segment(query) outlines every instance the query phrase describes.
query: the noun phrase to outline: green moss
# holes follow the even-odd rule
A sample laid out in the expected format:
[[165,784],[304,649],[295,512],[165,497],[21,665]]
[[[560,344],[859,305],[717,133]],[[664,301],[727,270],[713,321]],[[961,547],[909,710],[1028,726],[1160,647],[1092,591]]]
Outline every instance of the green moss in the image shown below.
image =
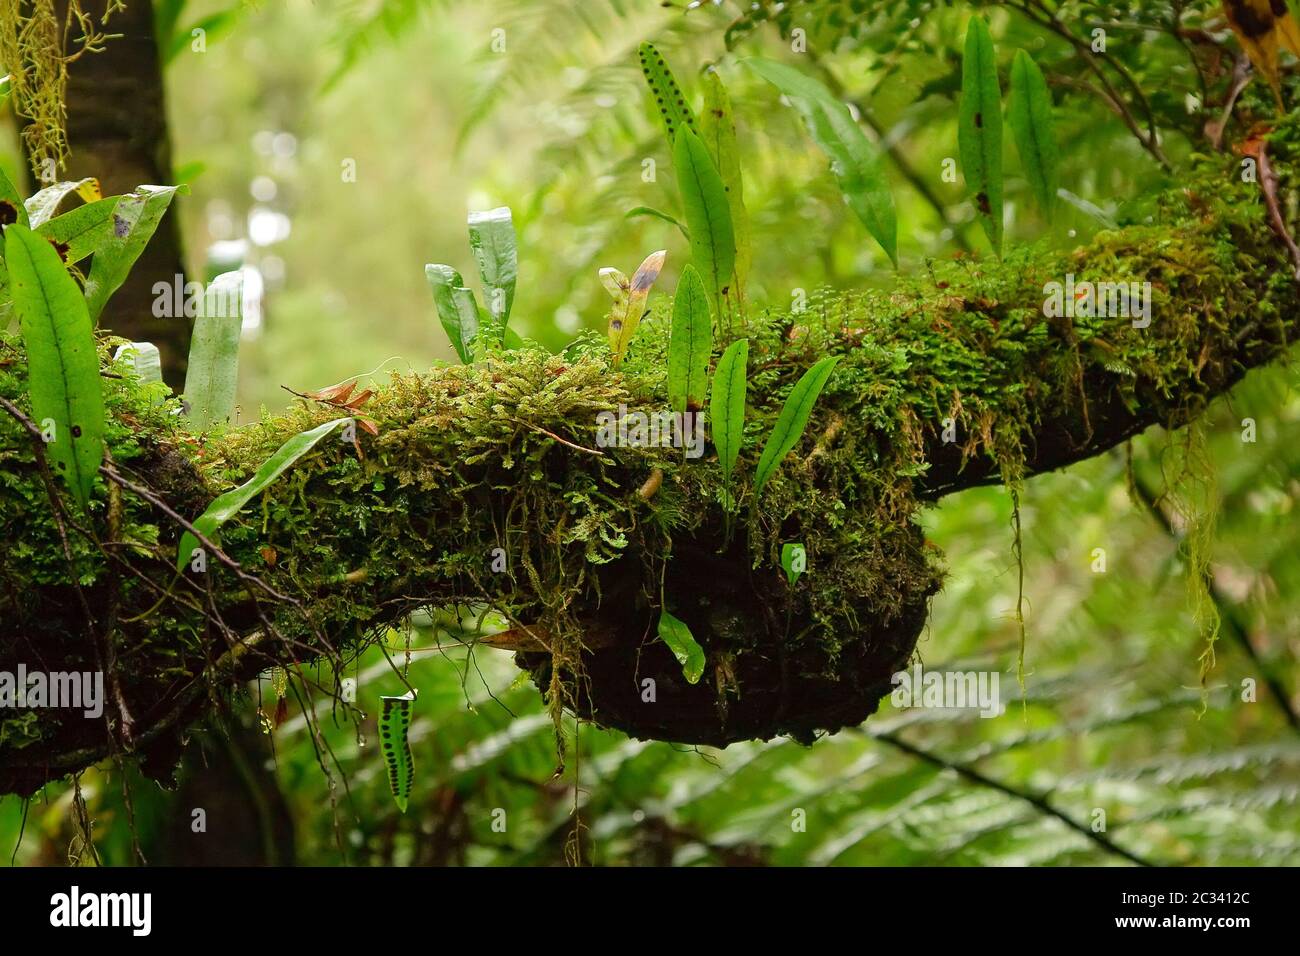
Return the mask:
[[[889,291],[814,294],[802,312],[769,311],[749,316],[751,402],[734,490],[752,568],[778,568],[781,543],[804,541],[817,581],[804,598],[807,624],[788,637],[792,645],[813,641],[832,665],[864,611],[884,621],[935,588],[941,575],[936,556],[918,544],[914,520],[924,501],[987,472],[1015,489],[1043,460],[1045,440],[1076,442],[1056,458],[1083,457],[1135,430],[1116,419],[1123,408],[1140,424],[1182,425],[1239,374],[1241,362],[1278,355],[1297,316],[1294,284],[1262,219],[1255,188],[1241,183],[1227,163],[1217,163],[1155,205],[1156,220],[1101,234],[1084,248],[1066,253],[1037,246],[1009,251],[1004,261],[937,261]],[[720,473],[711,456],[688,462],[672,449],[592,449],[600,411],[664,409],[668,303],[660,296],[617,372],[599,335],[585,335],[559,356],[531,348],[493,355],[481,363],[393,377],[363,410],[380,431],[351,442],[327,440],[222,529],[221,544],[243,567],[308,610],[259,600],[259,591],[216,562],[204,577],[171,572],[179,530],[131,493],[108,549],[73,534],[75,575],[97,606],[115,608],[120,657],[137,694],[154,700],[165,686],[204,680],[210,659],[237,635],[273,628],[281,661],[323,656],[340,663],[391,624],[420,607],[468,604],[494,606],[518,626],[536,626],[549,636],[554,665],[546,692],[557,723],[580,667],[584,615],[608,601],[653,608],[675,543],[716,533],[722,517]],[[185,435],[170,403],[119,378],[105,378],[111,456],[192,519],[218,493],[245,479],[287,438],[339,414],[307,401],[257,423],[199,439]],[[3,657],[21,659],[28,640],[77,655],[69,572],[24,432],[0,415],[0,537],[11,544],[0,558]],[[1079,280],[1151,282],[1154,320],[1145,330],[1118,319],[1047,320],[1043,314],[1044,285],[1071,273]],[[828,352],[842,355],[797,451],[780,467],[756,508],[751,481],[759,450],[789,390],[806,369]],[[11,336],[0,338],[0,395],[25,403],[21,345]],[[723,668],[754,639],[742,623],[717,625],[727,644],[710,660]],[[96,488],[95,533],[105,542],[106,488]],[[656,468],[664,478],[649,501],[637,491]],[[507,571],[491,571],[497,547],[507,553]],[[607,596],[613,568],[626,587]]]

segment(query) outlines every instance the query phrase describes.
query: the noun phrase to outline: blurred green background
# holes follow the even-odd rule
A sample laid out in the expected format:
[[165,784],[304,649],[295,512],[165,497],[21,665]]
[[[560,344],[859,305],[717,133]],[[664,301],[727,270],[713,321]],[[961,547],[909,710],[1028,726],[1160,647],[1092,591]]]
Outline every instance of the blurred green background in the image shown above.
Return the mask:
[[[72,786],[51,786],[29,803],[0,799],[0,842],[18,863],[239,862],[462,864],[853,864],[1126,863],[1114,845],[1149,862],[1199,864],[1300,863],[1300,738],[1297,725],[1300,409],[1289,368],[1257,372],[1208,418],[1209,447],[1222,501],[1211,566],[1224,626],[1206,692],[1197,680],[1202,640],[1186,596],[1183,523],[1131,491],[1125,449],[1030,483],[1021,503],[1028,637],[1023,705],[1016,677],[1018,641],[1011,499],[1001,488],[964,492],[925,515],[926,530],[951,567],[918,652],[927,667],[1000,670],[1006,713],[989,720],[960,711],[893,710],[807,749],[785,739],[716,751],[634,741],[589,726],[571,727],[569,765],[558,778],[551,724],[504,652],[465,649],[420,621],[387,648],[420,692],[412,738],[417,771],[410,813],[395,810],[374,740],[378,695],[404,691],[378,647],[355,662],[360,720],[313,693],[313,731],[291,692],[287,718],[268,735],[278,705],[268,678],[191,746],[174,793],[107,765],[80,778],[96,851],[88,852]],[[192,187],[178,202],[189,269],[195,277],[242,260],[265,284],[256,322],[246,317],[240,392],[243,420],[285,405],[295,391],[455,359],[436,319],[422,266],[443,261],[472,276],[465,213],[509,204],[521,239],[517,331],[557,349],[583,328],[601,329],[607,300],[596,271],[607,264],[630,272],[648,251],[670,249],[661,289],[674,287],[687,244],[669,223],[624,215],[636,205],[678,208],[669,155],[636,66],[636,44],[653,39],[694,97],[703,66],[720,69],[736,106],[756,252],[749,299],[783,309],[800,290],[890,285],[889,264],[842,201],[825,159],[775,91],[736,62],[755,52],[796,65],[838,89],[889,151],[904,270],[926,269],[926,258],[988,251],[960,182],[943,181],[943,160],[955,157],[959,54],[971,6],[928,2],[756,4],[665,7],[651,2],[229,2],[186,2],[163,46],[176,177]],[[992,3],[988,13],[1005,67],[1018,46],[1035,53],[1054,91],[1065,187],[1100,212],[1063,204],[1055,222],[1042,222],[1008,149],[1008,241],[1077,244],[1109,220],[1142,219],[1146,198],[1170,179],[1097,93],[1074,45],[1018,10]],[[1211,3],[1048,4],[1079,38],[1103,28],[1131,110],[1160,127],[1160,148],[1174,167],[1200,146],[1194,137],[1227,83],[1171,24],[1230,43]],[[1150,433],[1130,450],[1136,484],[1158,494],[1171,436]],[[204,53],[188,44],[197,24],[207,29]],[[193,809],[206,810],[207,832],[192,832]],[[1242,441],[1244,418],[1257,422],[1258,441]],[[1242,701],[1244,679],[1258,683],[1256,702]],[[11,134],[5,169],[21,170]],[[331,680],[304,668],[305,688]]]

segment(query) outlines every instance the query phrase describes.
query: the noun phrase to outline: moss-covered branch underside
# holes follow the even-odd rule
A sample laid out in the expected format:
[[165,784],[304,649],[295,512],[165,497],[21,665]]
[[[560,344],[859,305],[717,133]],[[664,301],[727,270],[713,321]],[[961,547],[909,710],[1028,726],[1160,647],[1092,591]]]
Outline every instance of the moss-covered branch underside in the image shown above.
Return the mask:
[[[595,448],[600,411],[664,409],[665,319],[662,305],[639,331],[623,371],[611,370],[603,343],[586,338],[561,356],[525,348],[474,365],[396,376],[365,407],[380,433],[324,443],[221,530],[221,549],[244,574],[212,558],[205,573],[173,571],[180,527],[132,484],[190,520],[217,494],[244,478],[289,436],[340,413],[302,402],[284,414],[201,441],[183,432],[170,408],[122,378],[106,377],[112,468],[124,481],[103,480],[90,517],[67,511],[68,558],[28,432],[12,415],[0,415],[0,669],[93,670],[108,656],[114,693],[98,721],[54,709],[0,711],[0,792],[30,790],[118,751],[134,751],[158,775],[170,769],[187,726],[216,708],[231,688],[272,664],[340,663],[418,607],[496,607],[545,650],[519,653],[557,713],[561,706],[642,737],[718,744],[788,732],[801,739],[865,720],[910,654],[942,574],[912,519],[925,502],[979,483],[1017,480],[1103,452],[1150,425],[1181,426],[1252,368],[1282,357],[1300,320],[1295,281],[1257,190],[1225,165],[1153,206],[1150,222],[1100,234],[1078,251],[1020,250],[1001,263],[967,259],[935,264],[886,292],[815,296],[803,312],[750,315],[750,407],[738,478],[724,491],[712,450],[689,462],[669,448]],[[750,477],[783,398],[800,374],[827,352],[843,356],[800,444],[755,502]],[[1151,283],[1151,323],[1141,328],[1125,317],[1047,319],[1044,286],[1074,281]],[[654,632],[662,606],[687,622],[706,652],[705,678],[692,686]],[[22,347],[11,335],[0,350],[0,395],[27,411]],[[811,570],[792,591],[778,568],[781,543],[803,541]],[[735,509],[735,535],[723,531],[727,502]]]

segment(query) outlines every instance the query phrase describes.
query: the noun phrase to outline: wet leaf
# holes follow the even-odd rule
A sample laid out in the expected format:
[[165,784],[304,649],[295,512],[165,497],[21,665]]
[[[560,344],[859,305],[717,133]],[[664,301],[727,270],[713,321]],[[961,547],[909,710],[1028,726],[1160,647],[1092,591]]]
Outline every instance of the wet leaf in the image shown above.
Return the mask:
[[702,675],[705,663],[705,656],[702,648],[694,638],[688,626],[665,610],[661,612],[658,627],[658,635],[670,649],[682,667],[683,674],[689,684],[697,684]]
[[114,355],[115,360],[127,359],[131,362],[136,375],[142,384],[158,383],[163,381],[160,354],[156,346],[148,342],[133,342],[118,347]]
[[439,319],[457,354],[466,365],[472,363],[475,356],[474,347],[479,335],[479,310],[473,293],[465,287],[464,281],[458,272],[449,266],[440,264],[429,264],[425,266],[426,278],[432,290]]
[[485,212],[471,212],[468,218],[470,245],[479,269],[487,311],[491,318],[494,344],[500,344],[509,318],[515,294],[518,273],[517,242],[510,209],[506,207],[499,207]]
[[238,372],[239,344],[242,325],[242,272],[235,271],[221,274],[210,283],[201,298],[192,336],[184,392],[190,424],[195,431],[204,431],[216,424],[226,423],[234,413]]

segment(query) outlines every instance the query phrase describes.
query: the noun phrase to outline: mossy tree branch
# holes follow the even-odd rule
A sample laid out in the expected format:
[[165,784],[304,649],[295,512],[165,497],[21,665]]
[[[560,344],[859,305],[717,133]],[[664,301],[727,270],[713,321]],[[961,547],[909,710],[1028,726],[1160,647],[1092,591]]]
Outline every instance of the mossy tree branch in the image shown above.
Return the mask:
[[[749,436],[735,487],[740,533],[727,539],[717,464],[660,448],[608,448],[591,455],[598,412],[622,407],[647,412],[664,408],[665,309],[646,320],[620,373],[594,336],[559,357],[525,348],[474,365],[396,377],[365,407],[380,433],[322,445],[222,530],[220,546],[235,564],[179,576],[173,569],[180,529],[166,511],[193,518],[222,490],[243,479],[285,439],[338,413],[303,402],[277,417],[202,440],[184,433],[170,407],[125,379],[105,378],[112,471],[90,516],[70,526],[68,553],[61,547],[26,428],[12,415],[0,415],[0,538],[0,669],[91,670],[95,639],[117,650],[121,692],[137,727],[133,744],[85,720],[52,710],[0,713],[0,791],[25,791],[133,746],[154,773],[167,772],[186,729],[236,685],[272,664],[290,666],[322,655],[337,664],[417,607],[494,606],[550,651],[519,654],[558,714],[562,706],[643,737],[719,744],[787,732],[803,739],[864,720],[910,653],[941,575],[911,519],[925,503],[976,484],[1020,479],[1096,455],[1152,425],[1180,427],[1253,368],[1282,357],[1300,322],[1295,280],[1258,190],[1226,163],[1207,169],[1151,207],[1151,222],[1100,234],[1079,250],[1021,249],[996,263],[965,259],[933,264],[886,292],[817,295],[804,312],[751,319]],[[828,352],[843,356],[800,447],[755,502],[750,481],[760,445],[795,379]],[[1075,281],[1150,283],[1151,319],[1044,316],[1045,285]],[[687,621],[708,655],[706,679],[690,686],[653,632],[662,607]],[[7,339],[0,353],[0,396],[25,410],[25,360],[16,342]],[[779,573],[780,544],[804,541],[818,586],[792,591]],[[639,681],[658,679],[658,706],[643,707]],[[79,585],[89,602],[93,637],[74,594]],[[649,498],[639,491],[657,468],[663,481]],[[105,634],[99,610],[112,605],[116,624]],[[507,570],[494,574],[500,548]]]

